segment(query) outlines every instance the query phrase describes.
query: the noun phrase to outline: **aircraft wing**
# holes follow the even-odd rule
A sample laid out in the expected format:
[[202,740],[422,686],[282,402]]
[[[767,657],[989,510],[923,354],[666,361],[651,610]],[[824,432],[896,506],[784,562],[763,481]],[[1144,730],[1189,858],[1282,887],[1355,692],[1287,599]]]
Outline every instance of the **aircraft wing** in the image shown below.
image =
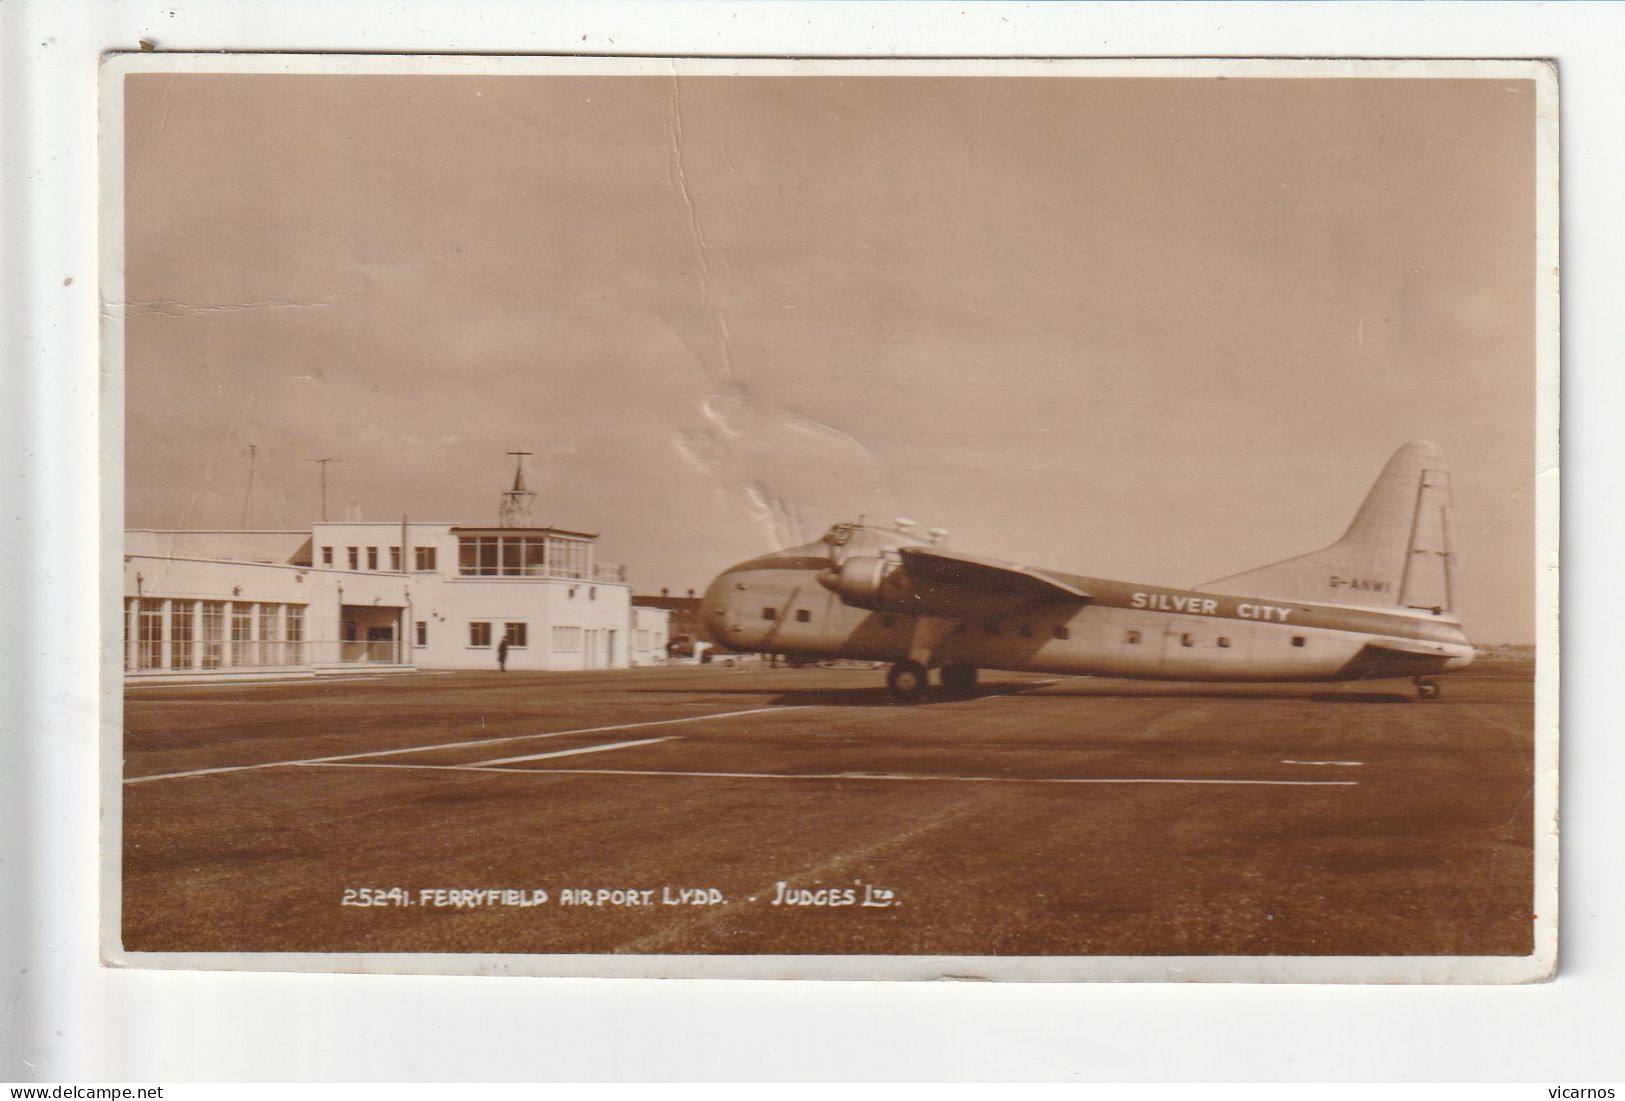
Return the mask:
[[961,586],[986,594],[1015,597],[1025,600],[1055,600],[1084,604],[1091,599],[1089,595],[1062,578],[1031,567],[982,558],[933,546],[901,546],[897,550],[908,573],[919,581]]

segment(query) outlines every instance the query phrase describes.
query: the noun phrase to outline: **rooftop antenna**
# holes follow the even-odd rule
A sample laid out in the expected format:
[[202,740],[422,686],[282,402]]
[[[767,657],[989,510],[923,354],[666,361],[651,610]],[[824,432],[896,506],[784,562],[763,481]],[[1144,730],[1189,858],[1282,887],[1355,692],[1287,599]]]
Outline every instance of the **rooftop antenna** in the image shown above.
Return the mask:
[[254,484],[255,472],[257,457],[257,445],[249,444],[249,456],[250,460],[247,484],[239,528],[243,530],[247,530],[251,507],[251,501]]
[[499,527],[510,528],[533,527],[532,508],[536,495],[527,488],[524,479],[523,459],[534,453],[527,451],[518,450],[505,453],[516,458],[516,472],[512,488],[504,492],[499,512]]
[[326,467],[328,463],[339,460],[327,457],[322,458],[305,460],[319,464],[320,470],[321,510],[321,521],[326,522],[327,516]]

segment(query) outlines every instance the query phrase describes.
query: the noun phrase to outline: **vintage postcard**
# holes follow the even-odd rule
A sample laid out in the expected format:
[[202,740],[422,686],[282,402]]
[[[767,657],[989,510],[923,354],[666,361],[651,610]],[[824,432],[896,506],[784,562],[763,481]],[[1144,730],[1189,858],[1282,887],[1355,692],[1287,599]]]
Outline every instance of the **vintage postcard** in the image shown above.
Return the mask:
[[537,975],[1325,982],[1528,982],[1554,974],[1557,940],[1557,82],[1538,61],[881,61],[136,54],[103,64],[104,957],[115,966]]

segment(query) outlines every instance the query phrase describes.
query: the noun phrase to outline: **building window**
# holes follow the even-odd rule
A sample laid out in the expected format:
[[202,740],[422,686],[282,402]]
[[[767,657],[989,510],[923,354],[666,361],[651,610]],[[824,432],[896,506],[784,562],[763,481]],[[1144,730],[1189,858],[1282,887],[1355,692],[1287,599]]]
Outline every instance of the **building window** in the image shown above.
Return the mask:
[[193,615],[194,601],[171,601],[171,668],[186,669],[191,667],[193,655]]
[[1226,636],[1220,636],[1217,640],[1217,645],[1221,648],[1230,648],[1232,644],[1231,639]]
[[377,547],[367,547],[367,569],[375,572],[378,568],[379,556]]
[[810,611],[806,609],[798,609],[796,612],[796,618],[797,622],[805,623],[810,622]]
[[323,567],[332,567],[333,563],[333,547],[324,545],[321,549],[321,559]]
[[251,605],[243,603],[234,603],[231,608],[231,665],[255,664],[250,654],[253,622]]
[[1292,646],[1301,648],[1305,646],[1306,640],[1304,636],[1293,636],[1292,641]]
[[527,622],[507,622],[505,626],[505,634],[512,648],[528,648],[528,633]]
[[351,571],[355,571],[359,569],[359,552],[358,547],[347,547],[348,567]]
[[546,541],[546,559],[548,573],[554,576],[582,579],[588,578],[590,567],[589,553],[591,544],[586,540],[555,536],[549,536]]
[[415,621],[415,646],[419,649],[427,646],[427,629],[428,625],[426,621]]
[[414,551],[415,569],[420,572],[430,572],[437,570],[437,547],[415,547]]
[[162,667],[162,638],[164,614],[163,602],[159,600],[145,599],[140,601],[138,616],[138,668],[149,669]]
[[393,572],[401,572],[402,568],[402,555],[400,546],[390,546],[389,553],[390,570]]
[[469,622],[469,647],[474,648],[489,648],[491,644],[491,624],[487,622]]
[[770,606],[762,608],[762,619],[772,621],[776,619],[776,609]]
[[280,664],[277,623],[280,606],[275,604],[263,603],[259,605],[258,621],[258,644],[260,653],[259,660],[260,664]]
[[1069,626],[1056,626],[1053,633],[1055,638],[1061,640],[1067,640],[1071,638]]
[[1126,643],[1133,645],[1138,645],[1141,641],[1141,632],[1138,630],[1131,629],[1126,631],[1125,636]]
[[579,651],[581,646],[581,627],[556,626],[552,628],[553,651],[563,653]]
[[225,626],[225,603],[207,601],[202,603],[202,667],[206,669],[220,668],[223,663],[223,645]]
[[287,653],[286,658],[289,664],[303,664],[304,618],[305,608],[300,605],[287,605],[284,625]]
[[465,576],[546,576],[573,579],[589,579],[591,571],[591,540],[558,536],[516,535],[468,535],[459,537],[459,573]]

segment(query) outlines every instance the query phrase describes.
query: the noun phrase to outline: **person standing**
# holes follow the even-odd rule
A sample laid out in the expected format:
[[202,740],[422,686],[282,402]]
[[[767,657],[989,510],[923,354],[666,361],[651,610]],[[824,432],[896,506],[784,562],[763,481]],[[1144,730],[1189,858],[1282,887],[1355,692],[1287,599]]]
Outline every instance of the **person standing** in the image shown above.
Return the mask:
[[510,647],[510,635],[506,633],[502,636],[497,649],[497,653],[499,665],[499,671],[505,672],[508,655]]

